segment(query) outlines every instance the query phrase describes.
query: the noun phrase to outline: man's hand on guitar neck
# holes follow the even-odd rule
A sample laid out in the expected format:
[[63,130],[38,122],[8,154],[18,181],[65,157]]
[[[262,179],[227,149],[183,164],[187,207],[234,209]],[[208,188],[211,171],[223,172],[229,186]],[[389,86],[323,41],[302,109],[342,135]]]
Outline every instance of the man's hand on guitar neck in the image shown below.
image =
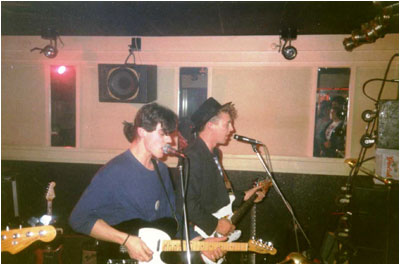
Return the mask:
[[265,196],[265,193],[261,191],[258,190],[260,190],[264,187],[261,186],[258,186],[254,187],[245,192],[244,201],[248,200],[255,192],[257,194],[257,198],[254,201],[254,203],[257,203],[263,200]]
[[[217,262],[217,261],[225,256],[227,252],[225,251],[223,251],[219,248],[218,248],[213,251],[202,251],[201,254],[203,255],[211,261],[213,262]],[[203,240],[205,241],[210,242],[219,242],[226,241],[227,239],[227,237],[213,237],[209,238]],[[202,239],[201,235],[197,237],[193,239],[193,241],[197,241]],[[203,260],[207,263],[211,263],[205,260]]]

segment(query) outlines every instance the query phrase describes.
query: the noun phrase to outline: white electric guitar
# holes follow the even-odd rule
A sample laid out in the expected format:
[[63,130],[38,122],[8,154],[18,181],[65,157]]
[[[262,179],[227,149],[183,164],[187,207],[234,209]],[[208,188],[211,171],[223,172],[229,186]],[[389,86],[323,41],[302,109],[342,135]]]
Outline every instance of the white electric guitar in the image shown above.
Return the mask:
[[[217,212],[213,213],[213,216],[219,219],[226,218],[230,220],[233,225],[236,225],[246,212],[250,209],[258,195],[255,192],[249,199],[242,203],[242,204],[234,213],[232,210],[232,206],[235,196],[233,195],[229,195],[230,200],[229,204],[219,209]],[[195,231],[204,238],[215,237],[222,237],[215,230],[211,235],[207,235],[201,228],[196,225],[194,227]],[[256,186],[260,186],[263,187],[259,190],[266,194],[269,188],[273,184],[268,180],[263,180],[256,183]],[[240,238],[241,234],[241,230],[236,230],[229,234],[228,237],[227,242],[231,242],[235,241]]]
[[[177,224],[175,219],[171,218],[163,218],[150,222],[136,219],[125,221],[115,226],[116,229],[140,237],[153,252],[153,257],[150,263],[185,263],[186,252],[181,252],[186,250],[186,241],[182,240],[169,240],[177,233]],[[277,251],[271,243],[265,243],[261,240],[252,239],[247,243],[229,242],[190,241],[190,248],[192,252],[205,251],[211,251],[219,248],[224,251],[237,251],[244,252],[249,251],[258,253],[275,255]],[[101,258],[100,263],[115,264],[131,264],[138,262],[130,258],[125,246],[105,241],[100,241],[98,248],[98,254]]]
[[[141,263],[164,264],[161,256],[162,252],[178,252],[182,251],[186,251],[186,242],[179,240],[171,240],[168,234],[161,230],[153,228],[143,228],[139,230],[138,235],[153,252],[153,259],[149,262],[138,262]],[[247,243],[231,242],[218,242],[196,241],[190,241],[190,247],[191,251],[211,251],[219,248],[224,251],[243,252],[255,252],[261,254],[268,254],[275,255],[277,251],[272,245],[271,243],[265,243],[260,240],[251,239]]]

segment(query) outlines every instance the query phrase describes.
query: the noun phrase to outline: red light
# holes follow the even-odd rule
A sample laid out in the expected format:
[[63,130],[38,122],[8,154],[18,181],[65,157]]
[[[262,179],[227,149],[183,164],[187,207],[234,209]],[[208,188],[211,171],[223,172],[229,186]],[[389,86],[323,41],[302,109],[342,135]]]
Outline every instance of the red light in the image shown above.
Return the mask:
[[62,75],[63,74],[66,72],[66,67],[64,66],[59,66],[57,69],[58,74]]

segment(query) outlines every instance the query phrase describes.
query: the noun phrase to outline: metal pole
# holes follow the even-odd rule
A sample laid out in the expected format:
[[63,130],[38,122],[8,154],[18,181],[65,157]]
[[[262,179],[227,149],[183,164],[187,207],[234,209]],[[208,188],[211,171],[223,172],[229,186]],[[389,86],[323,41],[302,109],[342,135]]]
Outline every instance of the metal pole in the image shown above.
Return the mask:
[[[187,216],[186,199],[186,195],[185,197],[186,192],[184,188],[183,165],[179,165],[180,176],[181,180],[181,188],[182,194],[183,210],[184,224],[186,239],[186,246],[187,264],[191,264],[191,260],[190,243],[190,237],[189,233]],[[187,158],[183,160],[185,161]]]
[[268,175],[276,191],[280,196],[282,199],[288,210],[292,216],[295,223],[298,227],[304,236],[310,247],[311,245],[311,243],[305,233],[297,219],[289,203],[285,198],[275,181],[266,164],[264,160],[261,155],[257,149],[257,144],[252,144],[252,147],[254,151],[257,155],[260,161]]

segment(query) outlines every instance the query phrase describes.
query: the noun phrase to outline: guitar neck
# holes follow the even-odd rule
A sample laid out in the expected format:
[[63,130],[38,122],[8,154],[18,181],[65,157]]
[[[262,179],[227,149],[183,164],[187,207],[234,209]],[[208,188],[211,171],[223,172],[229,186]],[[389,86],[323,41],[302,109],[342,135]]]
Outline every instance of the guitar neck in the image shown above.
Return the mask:
[[47,202],[47,215],[53,216],[52,215],[52,201],[50,200],[48,201]]
[[[190,244],[191,251],[211,251],[219,248],[224,251],[231,251],[244,252],[248,251],[248,243],[228,242],[217,242],[197,241],[191,241]],[[183,247],[183,251],[186,251],[186,241],[176,240],[167,240],[163,242],[162,247],[162,251],[182,251],[182,245]]]
[[236,225],[243,216],[254,204],[255,199],[257,198],[257,194],[255,193],[247,200],[235,211],[230,220],[231,220],[232,224]]

